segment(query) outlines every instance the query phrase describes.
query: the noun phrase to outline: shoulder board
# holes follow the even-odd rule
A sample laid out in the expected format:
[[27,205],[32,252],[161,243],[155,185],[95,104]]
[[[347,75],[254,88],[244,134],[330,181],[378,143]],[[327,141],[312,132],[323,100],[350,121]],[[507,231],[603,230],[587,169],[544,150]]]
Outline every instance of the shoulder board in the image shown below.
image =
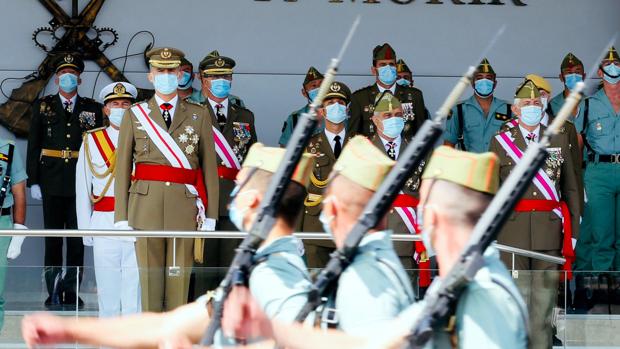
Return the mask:
[[91,98],[87,97],[79,96],[79,99],[80,97],[83,101],[87,102],[98,103],[98,102]]
[[144,101],[137,101],[130,106],[130,108],[141,104],[143,103],[147,103],[147,100],[142,100]]
[[245,107],[239,106],[238,104],[232,103],[229,106],[234,109],[238,111],[246,111],[250,113],[253,113],[250,110]]
[[206,107],[204,105],[200,103],[190,99],[190,97],[189,96],[182,100],[185,102],[189,104],[198,106],[202,107]]
[[506,114],[498,112],[496,112],[495,115],[495,119],[502,121],[508,121],[512,118]]
[[108,127],[104,126],[102,127],[91,129],[86,131],[86,133],[90,134],[100,131],[104,130]]
[[56,95],[55,94],[53,95],[48,95],[41,98],[41,100],[48,102],[52,101],[52,99],[53,101]]
[[354,94],[364,91],[371,89],[374,85],[370,85],[359,89],[352,93]]

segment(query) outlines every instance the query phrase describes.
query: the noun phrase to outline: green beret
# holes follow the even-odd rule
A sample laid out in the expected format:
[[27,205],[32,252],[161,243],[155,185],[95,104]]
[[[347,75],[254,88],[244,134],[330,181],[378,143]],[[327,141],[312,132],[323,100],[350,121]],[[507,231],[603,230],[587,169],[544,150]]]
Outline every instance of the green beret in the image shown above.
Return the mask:
[[149,59],[149,63],[152,67],[163,68],[175,68],[179,67],[181,63],[181,59],[184,57],[184,53],[180,50],[174,48],[166,47],[161,48],[154,48],[150,50],[146,53],[146,57]]
[[526,99],[531,99],[540,98],[540,94],[539,89],[533,81],[531,80],[526,79],[517,89],[515,94],[515,98]]
[[478,73],[489,73],[495,75],[496,75],[495,71],[494,70],[490,64],[487,58],[483,58],[483,59],[480,63],[476,71]]
[[568,53],[564,58],[561,64],[561,70],[567,69],[570,68],[577,66],[582,66],[583,68],[583,64],[582,61],[577,58],[574,54],[570,53]]
[[404,73],[402,72],[412,73],[412,72],[407,65],[403,59],[398,59],[397,64],[396,62],[397,73]]
[[303,85],[304,86],[311,82],[316,80],[320,80],[324,79],[324,77],[315,67],[311,66],[308,70],[304,80]]
[[233,68],[235,67],[236,63],[232,58],[221,56],[217,50],[215,50],[210,53],[201,61],[199,65],[199,69],[203,76],[229,75],[233,73]]
[[392,47],[387,43],[384,43],[384,44],[376,46],[373,50],[373,61],[382,60],[396,60],[396,54]]
[[393,95],[390,90],[386,90],[382,93],[377,95],[375,99],[374,108],[374,112],[377,113],[391,112],[396,109],[401,108],[401,103],[398,98]]
[[56,72],[64,68],[71,68],[75,69],[81,73],[84,69],[84,62],[80,55],[73,53],[67,53],[65,54],[60,54],[54,58],[53,65]]
[[342,99],[347,103],[349,103],[351,95],[351,92],[349,88],[343,83],[335,81],[330,86],[328,91],[325,96],[325,100],[332,98],[338,98]]

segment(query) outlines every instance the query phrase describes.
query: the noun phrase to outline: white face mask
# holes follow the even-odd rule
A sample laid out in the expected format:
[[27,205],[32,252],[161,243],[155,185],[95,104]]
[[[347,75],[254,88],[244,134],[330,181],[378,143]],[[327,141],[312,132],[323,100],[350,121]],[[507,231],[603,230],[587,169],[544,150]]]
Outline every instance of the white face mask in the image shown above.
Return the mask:
[[124,108],[109,108],[110,110],[110,114],[109,112],[108,118],[112,124],[118,127],[121,124],[125,110]]

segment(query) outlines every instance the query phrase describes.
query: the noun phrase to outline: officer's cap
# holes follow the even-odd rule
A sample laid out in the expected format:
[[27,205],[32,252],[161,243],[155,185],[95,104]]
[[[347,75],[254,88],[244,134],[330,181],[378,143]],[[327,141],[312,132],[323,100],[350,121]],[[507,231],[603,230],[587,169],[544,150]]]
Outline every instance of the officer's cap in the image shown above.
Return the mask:
[[483,60],[482,60],[477,68],[476,73],[488,73],[493,75],[497,75],[496,74],[493,68],[490,64],[487,58],[483,58]]
[[397,64],[396,62],[397,73],[404,73],[404,72],[408,73],[412,73],[412,72],[403,59],[398,59]]
[[561,70],[572,68],[576,66],[580,66],[583,67],[583,62],[572,53],[568,53],[564,58],[561,64]]
[[322,80],[324,77],[315,67],[311,66],[308,70],[305,77],[303,84],[303,86],[304,86],[313,81],[320,80]]
[[224,75],[229,75],[233,73],[233,68],[235,67],[236,63],[232,58],[221,56],[217,50],[215,50],[210,53],[201,61],[199,65],[199,69],[203,77],[211,76]]
[[374,108],[374,112],[377,113],[391,112],[396,109],[401,108],[401,103],[398,98],[393,95],[388,89],[384,93],[379,94],[375,97]]
[[100,100],[104,103],[111,100],[118,99],[129,99],[133,101],[137,98],[137,90],[135,86],[129,83],[125,82],[115,82],[110,84],[109,84],[102,89],[99,96]]
[[517,89],[515,94],[515,98],[526,99],[532,99],[539,98],[540,96],[539,88],[536,85],[532,80],[526,79]]
[[539,89],[543,89],[544,90],[550,94],[552,93],[552,87],[550,83],[544,78],[541,76],[534,74],[529,74],[524,78],[527,80],[531,80]]
[[180,50],[174,48],[168,47],[162,47],[158,48],[154,48],[150,50],[146,53],[146,57],[149,59],[149,63],[152,67],[161,68],[175,68],[179,67],[181,63],[181,59],[184,57],[184,53]]
[[53,66],[54,66],[56,72],[64,68],[71,68],[75,69],[81,73],[84,69],[84,62],[81,56],[77,54],[71,53],[66,53],[64,54],[60,54],[55,57]]
[[396,60],[396,54],[394,50],[388,43],[384,43],[384,44],[376,46],[373,50],[373,61],[382,60]]
[[342,99],[348,104],[350,100],[351,95],[351,91],[350,90],[344,83],[335,81],[330,86],[325,96],[325,99],[334,98],[338,98]]

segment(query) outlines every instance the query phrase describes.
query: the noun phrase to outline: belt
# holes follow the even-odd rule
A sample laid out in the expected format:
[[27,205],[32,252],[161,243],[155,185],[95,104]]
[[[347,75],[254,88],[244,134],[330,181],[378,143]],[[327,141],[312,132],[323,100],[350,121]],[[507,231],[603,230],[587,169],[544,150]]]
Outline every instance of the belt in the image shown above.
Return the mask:
[[561,209],[563,220],[563,238],[562,253],[566,261],[563,267],[563,270],[567,271],[569,280],[572,276],[572,264],[575,259],[575,253],[572,244],[572,231],[570,213],[567,205],[564,201],[542,200],[520,200],[517,204],[514,210],[517,212],[549,212],[555,209]]
[[199,196],[202,201],[206,210],[208,202],[206,188],[202,174],[202,170],[200,168],[196,169],[186,169],[163,165],[142,164],[140,163],[135,165],[135,169],[134,180],[141,180],[167,182],[192,185],[195,186]]
[[7,216],[11,215],[11,207],[6,207],[8,208],[4,208],[0,209],[0,216]]
[[45,156],[50,157],[66,159],[77,159],[79,154],[79,151],[75,150],[62,150],[46,149],[42,149],[41,154],[41,156]]
[[407,207],[416,208],[419,204],[419,199],[409,195],[403,194],[398,194],[394,201],[392,205],[392,207]]
[[222,179],[235,180],[238,172],[240,171],[237,169],[230,168],[225,166],[219,166],[217,167],[218,177]]
[[587,159],[591,162],[615,163],[620,163],[620,154],[589,154]]
[[114,210],[114,206],[115,202],[114,197],[104,197],[93,205],[95,206],[93,207],[94,211],[105,212],[113,212]]

